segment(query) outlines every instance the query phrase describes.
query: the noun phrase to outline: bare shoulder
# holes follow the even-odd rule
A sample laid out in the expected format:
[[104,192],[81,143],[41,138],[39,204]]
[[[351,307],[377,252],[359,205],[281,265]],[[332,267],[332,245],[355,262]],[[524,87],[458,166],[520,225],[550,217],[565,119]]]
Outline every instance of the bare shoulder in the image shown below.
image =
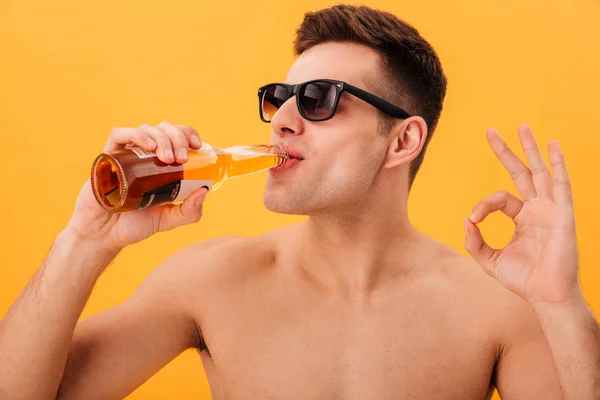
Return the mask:
[[463,255],[448,247],[441,245],[440,254],[444,254],[443,269],[443,275],[456,285],[456,289],[466,302],[483,311],[480,315],[479,321],[493,326],[498,335],[498,339],[501,343],[502,349],[514,343],[525,340],[529,340],[542,334],[541,328],[534,312],[530,305],[523,299],[510,291],[503,286],[495,279],[486,274],[476,261],[469,257]]
[[146,297],[161,298],[165,306],[170,304],[175,308],[189,311],[197,307],[199,303],[208,301],[207,296],[225,291],[235,290],[236,285],[242,284],[272,263],[273,253],[268,243],[259,238],[235,236],[226,236],[202,241],[187,247],[175,253],[162,262],[145,280],[138,289],[137,293],[148,293]]
[[540,323],[533,309],[527,301],[505,288],[495,279],[487,275],[479,265],[471,258],[455,253],[448,260],[445,270],[452,277],[451,281],[456,282],[462,297],[467,300],[463,303],[471,304],[466,308],[470,311],[478,310],[469,316],[469,324],[473,325],[492,342],[495,352],[495,364],[491,384],[496,387],[503,398],[534,398],[555,399],[562,398],[552,357]]
[[236,281],[242,282],[250,276],[273,264],[274,254],[272,246],[266,241],[259,237],[226,236],[207,240],[197,243],[181,250],[170,257],[159,267],[167,274],[180,281],[182,288],[187,287],[193,290],[199,289],[204,285],[215,285],[221,283],[232,283]]
[[271,278],[277,265],[278,252],[281,246],[282,231],[290,230],[282,228],[257,237],[233,236],[225,236],[202,241],[182,249],[165,260],[152,274],[144,284],[151,285],[155,291],[161,287],[171,296],[168,301],[176,301],[180,306],[196,312],[199,307],[203,309],[218,299],[237,297],[255,285]]

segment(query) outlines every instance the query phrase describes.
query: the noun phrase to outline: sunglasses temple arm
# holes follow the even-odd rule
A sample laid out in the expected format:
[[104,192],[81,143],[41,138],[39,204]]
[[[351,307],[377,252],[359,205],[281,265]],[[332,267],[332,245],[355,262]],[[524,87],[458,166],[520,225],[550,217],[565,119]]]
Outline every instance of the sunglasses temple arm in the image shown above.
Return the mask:
[[348,84],[346,84],[344,88],[347,92],[359,98],[389,115],[398,118],[406,119],[412,116],[402,109],[387,101],[381,98],[359,88]]

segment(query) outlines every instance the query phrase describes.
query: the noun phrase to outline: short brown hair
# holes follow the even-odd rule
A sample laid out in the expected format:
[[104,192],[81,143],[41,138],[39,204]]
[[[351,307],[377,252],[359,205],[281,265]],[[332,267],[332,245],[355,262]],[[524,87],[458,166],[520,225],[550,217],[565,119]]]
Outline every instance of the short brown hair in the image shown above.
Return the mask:
[[[382,57],[382,70],[384,79],[388,79],[391,84],[387,84],[373,80],[369,83],[381,97],[404,109],[412,115],[420,115],[427,124],[429,133],[422,151],[416,159],[412,161],[409,170],[409,186],[410,188],[422,163],[425,151],[439,120],[446,91],[447,82],[439,59],[432,47],[419,33],[416,29],[393,14],[363,6],[337,5],[327,9],[306,13],[303,21],[297,30],[294,45],[294,54],[299,55],[313,46],[326,42],[352,42],[368,46],[378,51]],[[388,134],[395,121],[381,112],[380,127]]]

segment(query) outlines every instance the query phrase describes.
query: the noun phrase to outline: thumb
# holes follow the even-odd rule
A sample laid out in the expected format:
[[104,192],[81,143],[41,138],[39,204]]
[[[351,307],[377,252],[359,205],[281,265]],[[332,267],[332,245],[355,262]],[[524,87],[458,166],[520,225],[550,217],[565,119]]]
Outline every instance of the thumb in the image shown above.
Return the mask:
[[198,222],[202,216],[203,203],[209,190],[205,185],[195,191],[182,203],[177,205],[173,204],[170,204],[159,207],[161,214],[160,216],[159,231],[167,231],[179,226]]
[[465,247],[468,252],[473,258],[483,269],[487,274],[496,279],[495,273],[496,261],[499,255],[499,251],[491,248],[485,241],[478,227],[467,218],[466,217],[463,223],[466,238]]

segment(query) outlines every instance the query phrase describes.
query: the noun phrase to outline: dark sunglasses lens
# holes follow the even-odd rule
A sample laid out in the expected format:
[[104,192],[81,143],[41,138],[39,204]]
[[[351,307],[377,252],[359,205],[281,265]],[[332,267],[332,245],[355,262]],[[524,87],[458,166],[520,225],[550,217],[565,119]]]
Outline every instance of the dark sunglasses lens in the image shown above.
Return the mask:
[[333,83],[325,82],[312,82],[314,83],[307,84],[299,95],[300,103],[304,113],[309,119],[317,121],[327,119],[332,114],[336,99],[336,88]]
[[287,87],[279,85],[271,85],[266,87],[263,93],[261,100],[261,107],[263,118],[267,121],[271,121],[273,117],[277,111],[290,97],[290,91]]

